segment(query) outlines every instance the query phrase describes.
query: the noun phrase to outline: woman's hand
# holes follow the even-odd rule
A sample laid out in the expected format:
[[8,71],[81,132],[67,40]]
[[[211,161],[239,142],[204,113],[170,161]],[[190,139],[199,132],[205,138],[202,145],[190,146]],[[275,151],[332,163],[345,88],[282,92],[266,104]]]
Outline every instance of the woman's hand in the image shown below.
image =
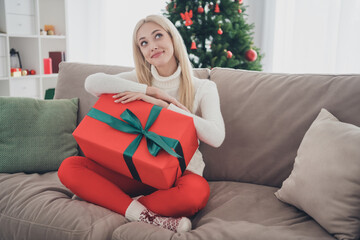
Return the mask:
[[160,106],[164,108],[168,108],[169,104],[167,102],[160,99],[157,99],[153,97],[142,93],[134,92],[122,92],[113,96],[113,98],[118,98],[113,102],[120,103],[128,103],[137,100],[142,100],[149,103]]
[[180,108],[188,112],[190,112],[186,107],[173,97],[168,94],[160,89],[159,89],[155,87],[148,86],[146,90],[146,94],[149,96],[162,100],[170,104],[171,103]]

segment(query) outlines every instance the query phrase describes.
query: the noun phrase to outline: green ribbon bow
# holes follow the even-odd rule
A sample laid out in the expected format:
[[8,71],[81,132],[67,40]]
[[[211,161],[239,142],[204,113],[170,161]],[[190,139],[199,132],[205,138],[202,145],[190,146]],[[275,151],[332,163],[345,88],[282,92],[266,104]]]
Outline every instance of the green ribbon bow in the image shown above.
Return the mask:
[[136,169],[132,160],[132,157],[137,149],[143,136],[145,136],[147,142],[147,146],[149,151],[151,155],[156,156],[162,148],[168,153],[178,159],[181,170],[184,173],[186,166],[181,145],[178,140],[162,136],[148,130],[156,120],[162,109],[162,108],[154,104],[148,117],[145,128],[143,128],[140,121],[135,114],[128,109],[125,110],[120,116],[124,121],[116,118],[106,113],[94,108],[91,109],[87,115],[95,119],[105,123],[111,127],[117,130],[124,132],[138,135],[129,145],[125,150],[123,154],[126,163],[134,179],[141,181],[140,177]]

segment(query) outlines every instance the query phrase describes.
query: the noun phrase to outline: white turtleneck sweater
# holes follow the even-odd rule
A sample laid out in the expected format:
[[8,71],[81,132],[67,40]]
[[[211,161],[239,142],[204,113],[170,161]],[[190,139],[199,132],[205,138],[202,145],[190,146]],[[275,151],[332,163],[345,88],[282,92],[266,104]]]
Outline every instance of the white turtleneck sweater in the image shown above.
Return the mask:
[[[169,105],[168,109],[189,116],[193,118],[198,138],[202,141],[214,147],[219,147],[222,143],[225,137],[225,133],[224,122],[221,113],[218,91],[215,83],[207,79],[199,79],[193,76],[193,82],[195,90],[195,95],[193,109],[193,113],[186,112],[173,104]],[[98,97],[104,93],[116,93],[128,91],[137,92],[146,94],[147,85],[139,83],[137,77],[135,70],[129,72],[125,72],[115,75],[111,75],[103,73],[98,73],[88,76],[85,82],[85,89],[90,93]],[[151,72],[153,77],[152,82],[152,86],[160,89],[179,100],[178,91],[180,84],[180,78],[181,68],[179,66],[175,73],[168,77],[163,77],[159,75],[155,67],[151,65]],[[198,148],[187,167],[188,170],[202,176],[205,164]],[[195,114],[197,112],[199,116]]]

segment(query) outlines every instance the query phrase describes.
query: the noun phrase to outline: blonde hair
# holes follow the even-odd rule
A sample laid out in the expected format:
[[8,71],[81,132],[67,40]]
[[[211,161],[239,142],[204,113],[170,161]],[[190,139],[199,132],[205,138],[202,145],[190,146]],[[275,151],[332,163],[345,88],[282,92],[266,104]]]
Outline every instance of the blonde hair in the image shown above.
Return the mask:
[[150,15],[145,18],[140,20],[137,24],[134,29],[133,36],[133,52],[135,67],[137,75],[139,82],[151,86],[151,81],[152,77],[151,70],[151,65],[147,62],[142,54],[138,44],[137,37],[137,33],[139,29],[143,24],[148,22],[152,22],[161,26],[171,37],[174,49],[174,55],[177,61],[181,68],[180,82],[180,86],[179,91],[180,102],[192,112],[193,105],[194,99],[194,88],[192,80],[193,72],[192,68],[187,52],[185,45],[182,38],[180,34],[172,22],[165,17],[160,15]]

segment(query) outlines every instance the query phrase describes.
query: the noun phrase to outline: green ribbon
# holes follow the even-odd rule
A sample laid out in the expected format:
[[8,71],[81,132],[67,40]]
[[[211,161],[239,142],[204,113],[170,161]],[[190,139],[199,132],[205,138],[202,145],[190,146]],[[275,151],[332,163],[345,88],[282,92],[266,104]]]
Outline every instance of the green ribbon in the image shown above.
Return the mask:
[[132,158],[138,147],[143,136],[145,136],[147,143],[147,148],[151,155],[156,156],[159,152],[162,149],[171,155],[177,158],[182,172],[185,172],[186,166],[183,156],[182,146],[178,140],[159,135],[155,133],[148,130],[156,120],[162,109],[161,107],[154,105],[151,110],[148,118],[146,124],[145,128],[143,128],[140,121],[135,114],[128,109],[125,110],[120,116],[122,120],[116,118],[106,113],[94,108],[91,109],[87,115],[95,119],[105,123],[111,127],[115,129],[126,133],[139,134],[129,145],[125,150],[123,154],[126,163],[134,179],[141,181],[140,177],[133,163]]

